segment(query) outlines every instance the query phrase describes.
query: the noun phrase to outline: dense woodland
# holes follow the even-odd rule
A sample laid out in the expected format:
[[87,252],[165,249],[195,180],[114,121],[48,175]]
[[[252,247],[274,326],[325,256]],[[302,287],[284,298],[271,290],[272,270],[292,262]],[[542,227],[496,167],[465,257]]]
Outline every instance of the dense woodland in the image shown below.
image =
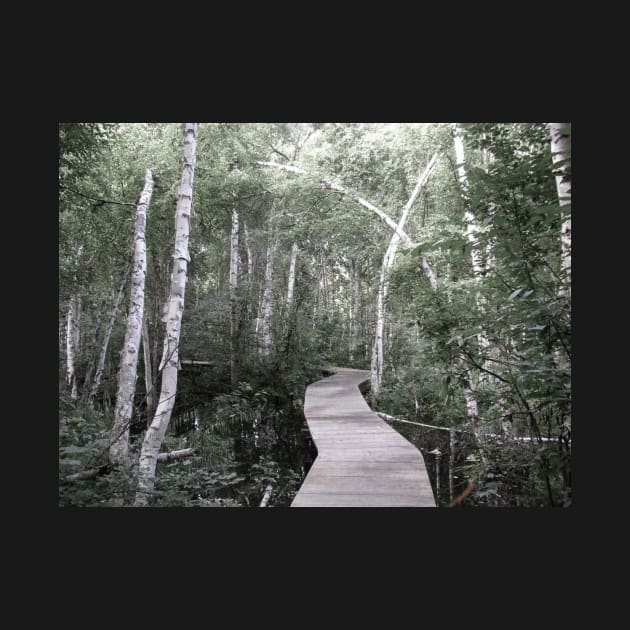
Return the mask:
[[333,365],[370,370],[371,380],[364,393],[373,410],[422,451],[438,506],[485,507],[565,507],[571,505],[571,123],[59,123],[59,507],[288,507],[316,456],[302,413],[305,388]]

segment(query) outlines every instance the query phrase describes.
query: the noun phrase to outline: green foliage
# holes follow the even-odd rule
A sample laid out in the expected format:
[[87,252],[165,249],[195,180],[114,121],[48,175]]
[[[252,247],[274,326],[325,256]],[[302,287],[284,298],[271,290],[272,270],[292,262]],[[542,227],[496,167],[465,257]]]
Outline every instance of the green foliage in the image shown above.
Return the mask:
[[117,124],[109,123],[59,123],[59,182],[61,186],[72,184],[86,175],[101,151],[112,138],[116,131]]
[[[128,464],[114,471],[110,469],[107,463],[111,417],[100,411],[91,412],[85,411],[72,413],[67,406],[62,405],[59,428],[59,507],[109,507],[114,499],[130,500],[136,488],[136,471],[131,458]],[[93,469],[98,469],[98,475],[92,478],[74,481],[67,480],[67,476]],[[131,443],[132,452],[136,452],[136,443]]]
[[[467,204],[477,226],[475,247],[481,251],[486,270],[482,278],[472,277],[471,248],[464,233],[465,219],[453,209],[429,225],[421,244],[404,257],[392,280],[389,302],[391,310],[401,305],[401,315],[412,329],[417,325],[424,341],[413,372],[398,368],[386,378],[379,403],[385,411],[419,416],[418,408],[411,408],[409,392],[415,387],[417,401],[422,400],[436,423],[462,427],[465,420],[465,407],[461,391],[467,385],[475,389],[482,429],[501,434],[501,423],[508,413],[517,436],[552,438],[550,442],[488,444],[482,447],[484,470],[461,470],[482,479],[476,493],[467,500],[482,505],[564,505],[570,495],[570,301],[562,292],[567,283],[560,269],[560,239],[561,209],[556,196],[546,127],[539,124],[465,125],[470,195]],[[440,278],[440,289],[431,292],[421,274],[417,258],[426,255]],[[392,343],[392,364],[409,364],[402,347]],[[448,419],[430,402],[431,394],[455,416]],[[485,151],[493,158],[484,167],[481,152]],[[407,334],[406,347],[417,347]]]

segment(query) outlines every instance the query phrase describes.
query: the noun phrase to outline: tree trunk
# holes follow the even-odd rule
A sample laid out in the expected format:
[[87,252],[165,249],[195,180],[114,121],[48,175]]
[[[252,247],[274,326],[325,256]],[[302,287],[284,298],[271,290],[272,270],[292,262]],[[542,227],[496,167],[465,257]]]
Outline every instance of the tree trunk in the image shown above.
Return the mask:
[[570,296],[571,272],[571,213],[570,209],[571,199],[571,182],[570,175],[571,153],[570,123],[549,123],[551,142],[552,159],[554,167],[557,192],[560,206],[568,206],[563,213],[561,231],[561,248],[562,256],[561,268],[565,275],[564,282],[560,292],[561,295]]
[[[126,285],[129,275],[129,269],[126,269],[123,273],[115,296],[112,305],[109,319],[102,342],[98,361],[93,380],[90,387],[87,402],[88,408],[93,408],[94,401],[102,376],[106,359],[108,346],[117,312],[124,293],[124,289]],[[85,386],[87,390],[88,385],[86,382]]]
[[238,382],[238,346],[237,342],[238,330],[238,305],[237,301],[238,279],[239,264],[238,263],[238,243],[239,221],[238,209],[235,205],[232,210],[232,215],[230,245],[230,260],[229,277],[230,299],[230,363],[231,385],[234,389]]
[[[463,200],[465,209],[464,217],[466,222],[466,230],[467,238],[471,245],[471,257],[473,274],[476,279],[480,280],[485,272],[486,268],[483,263],[483,259],[481,249],[478,240],[478,235],[480,230],[470,209],[470,197],[469,184],[466,172],[464,147],[462,131],[458,124],[454,122],[454,141],[456,156],[458,167],[458,179],[461,187]],[[478,292],[476,295],[476,304],[480,312],[483,312],[483,300]],[[478,343],[483,347],[488,347],[488,342],[485,335],[478,335]]]
[[452,502],[454,498],[454,477],[455,455],[455,430],[452,428],[450,428],[449,433],[449,502]]
[[462,131],[458,124],[454,122],[454,141],[456,156],[458,167],[458,180],[461,186],[465,209],[466,231],[467,237],[472,246],[471,251],[472,265],[474,274],[477,278],[481,277],[484,270],[482,255],[478,242],[479,226],[476,224],[474,216],[470,210],[470,200],[469,185],[466,172],[464,146],[463,142]]
[[384,257],[381,270],[376,305],[376,327],[371,366],[371,394],[375,403],[377,399],[382,381],[383,369],[383,338],[385,318],[385,302],[388,292],[389,274],[394,264],[397,251],[408,215],[413,205],[436,165],[438,156],[435,154],[419,177],[416,185],[409,199],[404,207],[401,215]]
[[[464,216],[466,223],[466,234],[471,246],[471,257],[473,276],[479,281],[485,272],[485,268],[483,264],[481,249],[478,240],[479,227],[476,223],[474,216],[470,210],[470,194],[465,163],[465,155],[462,131],[458,124],[454,122],[454,141],[458,171],[458,178],[461,188],[465,211]],[[475,427],[478,419],[478,409],[475,394],[468,384],[464,392],[466,401],[468,421]],[[483,304],[481,296],[477,293],[475,297],[477,309],[483,313]],[[480,334],[477,338],[481,347],[488,347],[488,342],[484,334]]]
[[138,490],[135,500],[135,506],[145,506],[153,490],[155,482],[155,472],[159,451],[165,435],[175,402],[179,361],[178,349],[183,311],[188,263],[190,259],[188,251],[189,232],[193,190],[197,135],[197,123],[186,123],[184,129],[184,156],[181,183],[178,188],[178,199],[175,220],[175,241],[170,294],[166,316],[166,334],[164,342],[164,351],[161,364],[162,374],[161,392],[155,416],[144,437],[140,455],[138,474]]
[[245,245],[247,257],[247,271],[248,281],[250,285],[253,279],[253,260],[252,251],[250,246],[250,242],[248,228],[246,222],[243,223],[245,241]]
[[350,354],[351,360],[353,363],[356,359],[358,340],[360,312],[360,276],[357,267],[356,261],[352,261],[351,270],[351,301],[350,324]]
[[145,384],[146,396],[147,424],[148,424],[148,420],[151,416],[150,413],[154,406],[154,385],[152,375],[151,351],[148,328],[146,311],[145,310],[142,326],[142,341],[144,365]]
[[146,271],[146,245],[145,234],[147,213],[153,189],[153,179],[151,171],[147,169],[143,188],[136,209],[136,216],[134,232],[134,255],[131,279],[130,305],[128,312],[118,380],[118,387],[112,427],[110,437],[109,459],[113,467],[123,463],[127,456],[128,448],[129,425],[133,414],[133,403],[137,374],[137,368],[144,308],[144,294]]
[[441,452],[437,448],[432,452],[435,456],[435,467],[436,489],[436,503],[439,507],[440,501],[440,472]]
[[[64,481],[77,481],[91,479],[103,474],[107,474],[111,471],[111,467],[108,464],[102,467],[89,469],[66,476]],[[158,462],[164,463],[192,456],[199,452],[200,448],[189,448],[158,454]]]
[[272,315],[273,265],[274,250],[273,235],[270,231],[267,252],[264,285],[264,289],[262,299],[260,313],[260,343],[259,352],[261,356],[268,356],[271,350],[272,340],[271,319]]
[[287,295],[286,305],[287,319],[290,317],[291,308],[293,299],[295,280],[295,273],[298,250],[297,242],[294,242],[292,246],[291,252],[289,274],[288,278]]
[[78,326],[76,319],[77,313],[77,305],[78,299],[76,293],[70,296],[67,317],[66,342],[66,352],[67,370],[66,374],[67,382],[71,389],[71,398],[75,401],[78,397],[78,390],[76,381],[75,364],[75,357],[77,348],[76,343],[76,337],[75,330]]

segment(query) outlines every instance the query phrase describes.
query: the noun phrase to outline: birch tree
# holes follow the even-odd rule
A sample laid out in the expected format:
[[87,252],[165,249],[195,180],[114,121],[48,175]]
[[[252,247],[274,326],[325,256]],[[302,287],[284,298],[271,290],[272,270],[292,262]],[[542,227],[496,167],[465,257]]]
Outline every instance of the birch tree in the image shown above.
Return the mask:
[[146,241],[145,237],[147,213],[153,190],[153,178],[151,170],[147,169],[141,194],[137,205],[134,232],[134,254],[131,278],[130,304],[128,312],[123,347],[121,354],[121,364],[118,376],[118,387],[112,427],[110,437],[109,457],[111,465],[118,466],[125,461],[128,451],[129,426],[133,413],[133,405],[137,376],[137,368],[144,311],[144,293],[146,273]]
[[197,123],[184,123],[184,154],[181,180],[178,190],[178,198],[175,219],[175,239],[170,294],[165,316],[166,331],[162,361],[159,367],[162,371],[161,392],[155,415],[144,437],[140,454],[138,474],[138,489],[135,500],[135,506],[145,506],[154,488],[156,466],[160,449],[171,417],[177,391],[177,382],[179,363],[178,350],[183,312],[188,263],[190,259],[188,250],[197,142]]
[[425,184],[436,166],[438,156],[435,153],[419,177],[415,187],[403,209],[402,213],[383,259],[378,288],[376,309],[377,317],[371,367],[371,381],[372,395],[375,401],[379,394],[382,380],[384,359],[383,350],[383,338],[385,318],[385,303],[389,287],[389,275],[394,264],[397,251],[401,239],[401,235],[410,211]]
[[273,340],[272,325],[271,325],[273,309],[273,282],[274,260],[276,245],[276,237],[274,223],[274,207],[272,202],[271,212],[268,219],[267,234],[267,242],[264,277],[262,291],[256,324],[256,333],[258,341],[258,352],[261,357],[265,357],[270,354]]
[[570,123],[549,123],[551,142],[552,159],[555,169],[555,181],[560,206],[565,209],[562,215],[561,238],[561,268],[565,275],[565,281],[560,290],[561,295],[570,296],[571,272],[571,213],[570,209],[571,199],[571,180],[570,176],[571,150]]
[[293,299],[295,280],[295,274],[298,251],[298,247],[297,242],[293,242],[291,251],[289,273],[288,277],[287,292],[286,305],[287,317],[289,317]]
[[230,367],[231,383],[232,387],[236,387],[238,380],[238,349],[237,345],[238,327],[238,305],[237,298],[238,284],[239,262],[238,250],[239,218],[238,209],[235,205],[232,209],[230,248],[229,286],[230,294]]
[[78,336],[77,331],[79,326],[78,321],[79,306],[78,305],[79,299],[77,294],[72,294],[69,301],[67,316],[66,337],[66,363],[67,361],[66,376],[67,382],[71,389],[71,398],[75,401],[78,397],[78,388],[75,367],[76,353],[78,350]]
[[247,223],[243,221],[244,237],[247,259],[247,270],[248,286],[252,286],[251,285],[253,278],[253,258],[252,251],[250,245],[249,233]]
[[260,310],[259,324],[259,352],[262,357],[268,356],[271,350],[272,340],[271,320],[272,316],[273,284],[273,276],[274,238],[270,230],[267,249],[263,292]]
[[[456,157],[458,181],[460,185],[464,206],[464,217],[466,224],[466,235],[471,247],[471,258],[473,275],[476,280],[480,280],[485,270],[478,238],[480,229],[470,208],[470,189],[466,169],[466,163],[462,129],[458,123],[453,123],[454,144]],[[475,424],[478,419],[478,408],[476,398],[469,385],[464,388],[468,418],[474,419]],[[477,338],[480,346],[485,347],[489,346],[487,340],[483,334],[479,334]],[[482,299],[478,291],[475,297],[478,310],[482,310]]]
[[351,293],[349,314],[350,316],[350,357],[353,363],[356,359],[359,330],[360,306],[360,276],[356,261],[352,260],[350,271]]
[[478,240],[479,227],[476,222],[474,216],[470,210],[470,199],[468,179],[466,172],[464,146],[461,127],[456,123],[454,123],[454,142],[457,165],[458,180],[461,187],[465,210],[464,215],[466,223],[466,231],[467,237],[471,245],[471,253],[473,272],[476,278],[480,278],[484,270],[481,251],[479,247]]

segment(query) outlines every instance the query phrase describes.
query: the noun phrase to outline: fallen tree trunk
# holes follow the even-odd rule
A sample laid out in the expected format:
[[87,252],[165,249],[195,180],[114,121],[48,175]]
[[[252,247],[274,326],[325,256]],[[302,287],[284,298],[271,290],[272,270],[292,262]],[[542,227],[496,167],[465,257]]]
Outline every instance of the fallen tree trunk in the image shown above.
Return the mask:
[[189,448],[185,449],[163,453],[158,454],[157,461],[162,463],[172,461],[190,456],[194,454],[199,452],[199,448]]
[[[111,472],[112,468],[109,464],[97,468],[87,469],[87,470],[72,474],[65,477],[65,481],[73,481],[84,480],[94,478]],[[189,448],[158,454],[157,461],[161,463],[172,461],[194,455],[199,452],[199,448]]]
[[99,467],[90,469],[69,475],[65,477],[65,481],[76,481],[89,479],[109,473],[112,469],[110,465],[108,464]]
[[267,505],[272,493],[272,486],[269,484],[266,488],[266,489],[260,504],[259,507],[267,507]]

